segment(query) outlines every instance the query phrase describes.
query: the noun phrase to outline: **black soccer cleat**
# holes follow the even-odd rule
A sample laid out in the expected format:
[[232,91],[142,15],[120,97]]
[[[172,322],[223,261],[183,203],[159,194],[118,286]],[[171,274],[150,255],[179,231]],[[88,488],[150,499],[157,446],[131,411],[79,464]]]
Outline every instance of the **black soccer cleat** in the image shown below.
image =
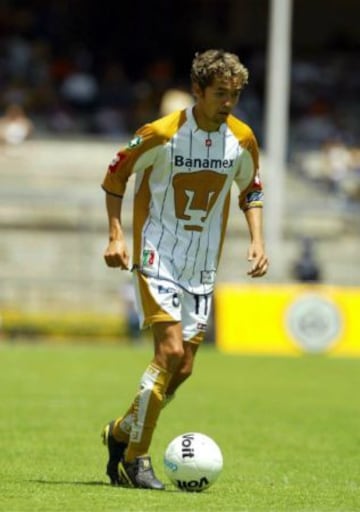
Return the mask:
[[165,485],[155,477],[150,456],[141,456],[136,458],[134,462],[129,462],[121,461],[119,467],[121,482],[127,482],[127,486],[144,489],[161,490],[165,489]]
[[103,444],[107,446],[108,450],[109,456],[108,462],[106,468],[106,474],[109,476],[111,485],[115,486],[119,486],[124,484],[120,476],[118,467],[120,462],[123,457],[127,444],[125,443],[116,441],[113,435],[113,430],[115,421],[112,421],[106,425],[103,430],[102,435]]

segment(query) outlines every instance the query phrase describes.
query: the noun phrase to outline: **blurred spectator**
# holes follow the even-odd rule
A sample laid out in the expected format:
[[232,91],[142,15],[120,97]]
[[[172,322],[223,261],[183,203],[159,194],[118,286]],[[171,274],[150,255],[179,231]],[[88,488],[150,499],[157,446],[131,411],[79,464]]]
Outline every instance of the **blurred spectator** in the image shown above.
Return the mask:
[[293,275],[296,280],[300,282],[317,282],[321,281],[321,272],[319,264],[316,259],[314,252],[314,241],[309,237],[304,237],[301,242],[302,246],[299,258],[294,264],[293,269]]
[[160,116],[164,116],[171,113],[175,111],[184,109],[193,104],[193,98],[191,94],[185,91],[178,89],[173,88],[169,89],[163,94],[160,105]]
[[77,132],[81,129],[80,125],[76,122],[76,118],[71,109],[66,103],[67,102],[55,101],[47,113],[47,126],[52,132],[65,134]]
[[80,45],[74,48],[73,61],[74,67],[64,79],[60,87],[60,97],[72,107],[77,114],[88,114],[95,106],[98,99],[99,91],[99,87],[98,80],[92,70],[92,58],[88,50]]
[[70,73],[68,77],[65,78],[60,90],[61,96],[72,106],[83,111],[90,106],[94,106],[98,92],[98,86],[95,77],[86,71],[78,69]]
[[309,107],[299,115],[298,119],[294,121],[294,143],[299,147],[306,149],[319,149],[328,139],[338,137],[338,129],[333,111],[331,105],[325,100],[317,98],[314,99]]
[[93,120],[93,128],[96,133],[106,136],[126,136],[128,132],[127,125],[124,114],[123,110],[119,108],[109,106],[105,106],[100,108],[94,113]]
[[93,123],[93,130],[97,133],[109,136],[128,136],[129,116],[134,106],[135,96],[133,87],[121,64],[117,62],[109,62],[106,66],[99,83],[99,92],[97,104],[98,106],[94,114]]
[[323,151],[325,160],[324,163],[324,168],[328,174],[327,175],[329,186],[331,190],[337,193],[342,193],[342,185],[347,179],[352,169],[352,156],[349,148],[339,139],[330,139],[324,144]]
[[15,34],[7,39],[5,45],[6,68],[8,75],[14,78],[26,79],[30,67],[31,55],[32,52],[31,47],[31,43],[21,36],[17,34]]
[[0,119],[0,142],[11,145],[17,145],[21,143],[25,140],[30,137],[34,129],[32,121],[28,118],[22,106],[17,104],[10,104],[6,109],[4,114]]
[[130,131],[158,117],[160,110],[160,105],[164,94],[168,89],[172,87],[173,81],[173,62],[167,58],[155,58],[152,62],[145,67],[142,79],[138,81],[134,84],[135,99],[134,110],[133,108],[130,124]]
[[98,102],[101,107],[112,107],[126,109],[130,107],[133,103],[135,98],[134,97],[133,85],[120,62],[112,61],[106,65],[99,82],[99,95]]
[[31,95],[30,89],[28,83],[24,79],[20,78],[11,78],[6,84],[3,90],[1,98],[1,105],[17,104],[25,106],[29,106]]
[[332,192],[335,197],[337,196],[345,205],[349,206],[351,201],[358,201],[360,198],[360,151],[358,147],[353,147],[346,144],[339,138],[329,138],[318,150],[306,151],[299,151],[293,160],[294,167],[313,183],[328,191]]

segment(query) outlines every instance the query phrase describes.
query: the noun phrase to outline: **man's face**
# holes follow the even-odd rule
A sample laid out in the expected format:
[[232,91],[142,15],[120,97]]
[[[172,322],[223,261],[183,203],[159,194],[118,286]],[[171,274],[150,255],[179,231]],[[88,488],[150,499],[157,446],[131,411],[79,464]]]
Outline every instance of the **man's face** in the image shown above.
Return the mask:
[[197,121],[201,129],[210,131],[217,130],[221,124],[225,122],[228,116],[232,111],[238,102],[241,88],[239,79],[235,78],[220,78],[216,77],[210,86],[207,86],[204,91],[195,83],[193,89],[196,98],[195,115]]

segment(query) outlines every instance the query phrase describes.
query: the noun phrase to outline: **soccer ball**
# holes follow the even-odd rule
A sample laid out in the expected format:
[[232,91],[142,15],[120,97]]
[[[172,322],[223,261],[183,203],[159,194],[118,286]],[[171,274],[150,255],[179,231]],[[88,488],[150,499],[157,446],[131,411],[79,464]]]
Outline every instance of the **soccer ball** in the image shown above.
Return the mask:
[[216,480],[221,472],[223,465],[223,458],[221,450],[214,440],[207,436],[201,433],[193,433],[189,432],[181,435],[172,440],[167,447],[164,456],[164,463],[165,473],[172,483],[182,491],[193,492],[199,492],[209,488]]

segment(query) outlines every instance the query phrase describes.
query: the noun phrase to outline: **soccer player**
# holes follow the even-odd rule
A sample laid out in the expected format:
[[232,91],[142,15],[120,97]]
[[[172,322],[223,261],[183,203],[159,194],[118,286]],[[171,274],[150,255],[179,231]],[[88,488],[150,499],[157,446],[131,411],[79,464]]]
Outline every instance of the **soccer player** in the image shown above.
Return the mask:
[[248,275],[255,278],[265,275],[268,267],[262,232],[262,208],[263,195],[258,166],[258,145],[251,128],[231,114],[239,99],[241,91],[248,81],[248,72],[236,55],[220,50],[209,50],[195,55],[191,70],[192,91],[195,99],[194,105],[161,118],[140,128],[126,147],[120,150],[109,166],[102,185],[106,193],[106,208],[109,225],[109,242],[104,255],[107,266],[128,269],[130,258],[121,223],[121,207],[127,181],[131,174],[135,174],[132,267],[141,327],[151,327],[154,341],[154,355],[140,380],[139,387],[133,401],[123,415],[104,426],[103,441],[108,446],[109,456],[106,470],[112,484],[160,490],[165,486],[155,475],[149,454],[151,441],[161,410],[174,396],[177,389],[191,374],[196,354],[203,338],[209,316],[217,269],[224,237],[229,207],[231,185],[235,182],[239,190],[239,205],[245,216],[249,230],[250,244],[248,251],[249,268]]

